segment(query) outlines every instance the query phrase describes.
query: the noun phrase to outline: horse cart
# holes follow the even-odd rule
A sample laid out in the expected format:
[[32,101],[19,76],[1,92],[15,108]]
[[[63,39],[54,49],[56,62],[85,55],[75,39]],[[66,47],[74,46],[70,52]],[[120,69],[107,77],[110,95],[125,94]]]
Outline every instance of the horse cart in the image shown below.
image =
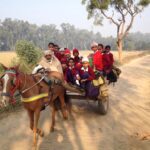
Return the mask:
[[99,113],[103,115],[107,114],[109,107],[109,97],[106,97],[102,99],[95,98],[93,97],[94,98],[88,97],[86,97],[85,94],[80,94],[75,92],[67,91],[66,93],[67,97],[71,100],[78,100],[91,101],[95,101],[97,103],[98,111]]

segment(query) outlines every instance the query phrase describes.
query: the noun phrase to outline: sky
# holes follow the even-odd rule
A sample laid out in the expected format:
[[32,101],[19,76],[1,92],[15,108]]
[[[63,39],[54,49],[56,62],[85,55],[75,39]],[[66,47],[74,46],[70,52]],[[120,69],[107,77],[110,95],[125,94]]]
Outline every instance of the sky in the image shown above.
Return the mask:
[[[112,24],[110,24],[108,20],[104,19],[103,26],[97,26],[93,25],[93,21],[92,20],[88,20],[87,17],[86,6],[81,4],[81,0],[1,0],[0,5],[0,20],[4,20],[5,18],[9,18],[22,20],[39,25],[39,26],[43,24],[55,24],[59,28],[61,23],[69,23],[80,29],[87,29],[91,31],[91,30],[95,32],[100,32],[102,36],[106,37],[109,36],[116,36],[116,27]],[[135,20],[132,28],[130,32],[135,32],[150,33],[150,7],[149,5],[141,14],[137,16]]]

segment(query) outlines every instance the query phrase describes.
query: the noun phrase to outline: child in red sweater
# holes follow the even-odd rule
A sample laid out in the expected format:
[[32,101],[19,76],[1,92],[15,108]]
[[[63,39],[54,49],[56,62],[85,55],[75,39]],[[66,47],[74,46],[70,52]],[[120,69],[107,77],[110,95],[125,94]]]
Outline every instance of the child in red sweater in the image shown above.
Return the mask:
[[79,72],[79,73],[81,80],[80,81],[81,87],[85,89],[87,84],[92,81],[95,77],[95,75],[93,69],[89,66],[89,62],[88,58],[83,58],[82,61],[82,66]]
[[103,61],[103,66],[105,74],[107,74],[111,72],[113,65],[114,61],[113,54],[110,52],[111,48],[108,44],[105,48],[105,50],[103,52],[103,57],[102,55]]

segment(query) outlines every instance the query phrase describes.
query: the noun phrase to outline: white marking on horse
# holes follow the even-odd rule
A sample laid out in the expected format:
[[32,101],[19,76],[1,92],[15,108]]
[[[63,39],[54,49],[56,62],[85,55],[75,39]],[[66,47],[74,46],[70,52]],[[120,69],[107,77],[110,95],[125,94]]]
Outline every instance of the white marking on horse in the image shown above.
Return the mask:
[[3,93],[6,93],[7,81],[8,83],[9,78],[8,74],[5,74],[4,78],[3,76],[4,82]]
[[[6,93],[7,87],[7,85],[9,78],[8,74],[4,74],[6,75],[3,77],[4,80],[3,93]],[[6,108],[7,104],[8,106],[8,97],[4,96],[2,96],[2,102]]]

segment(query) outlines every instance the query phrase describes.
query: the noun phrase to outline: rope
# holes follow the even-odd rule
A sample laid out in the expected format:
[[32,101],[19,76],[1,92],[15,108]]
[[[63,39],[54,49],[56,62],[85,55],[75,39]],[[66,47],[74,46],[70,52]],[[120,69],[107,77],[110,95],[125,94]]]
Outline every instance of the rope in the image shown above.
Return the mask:
[[31,89],[38,84],[43,80],[45,76],[43,76],[39,81],[32,86],[22,91],[21,93],[24,93]]

